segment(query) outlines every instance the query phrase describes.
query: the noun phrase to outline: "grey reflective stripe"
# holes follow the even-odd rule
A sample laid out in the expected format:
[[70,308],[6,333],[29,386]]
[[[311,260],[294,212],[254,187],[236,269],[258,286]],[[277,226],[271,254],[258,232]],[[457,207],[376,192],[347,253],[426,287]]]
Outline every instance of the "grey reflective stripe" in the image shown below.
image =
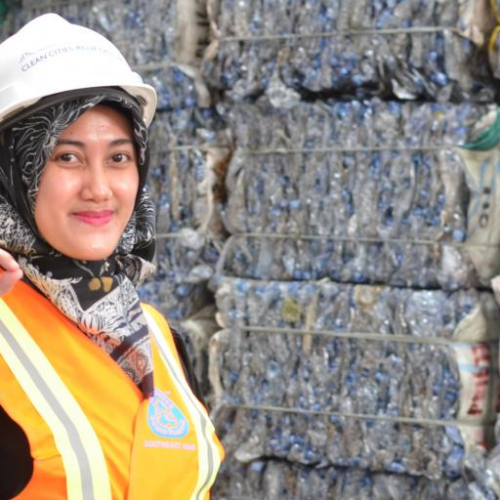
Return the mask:
[[209,421],[207,416],[202,412],[198,406],[200,404],[190,389],[185,378],[178,375],[181,369],[179,365],[172,366],[170,360],[169,353],[165,352],[164,340],[157,337],[158,333],[155,327],[161,331],[150,314],[146,312],[146,317],[151,326],[150,331],[155,339],[163,360],[167,366],[183,396],[189,400],[191,406],[194,410],[199,421],[202,436],[206,439],[207,453],[206,459],[208,467],[206,477],[202,479],[202,483],[196,493],[196,498],[201,500],[201,494],[209,485],[215,471],[214,449],[214,445],[208,437],[209,433],[207,428]]
[[[207,438],[207,455],[208,469],[208,473],[201,488],[197,493],[197,498],[201,498],[200,496],[202,491],[210,484],[210,480],[214,473],[214,462],[213,449],[211,443],[209,443]],[[207,417],[205,416],[197,409],[203,431],[203,436],[206,437],[207,435]]]
[[60,404],[56,396],[52,391],[34,365],[25,353],[14,336],[7,327],[4,322],[0,318],[0,332],[18,358],[20,362],[57,416],[66,430],[71,444],[79,463],[82,482],[82,496],[84,500],[97,500],[94,495],[92,476],[90,465],[89,458],[85,452],[79,433],[72,420]]
[[[207,438],[207,453],[208,472],[206,476],[203,480],[204,481],[201,488],[196,493],[196,498],[200,499],[201,492],[207,487],[214,472],[214,464],[213,449],[211,444]],[[202,433],[203,437],[207,437],[207,429],[208,421],[207,416],[200,411],[197,405],[199,403],[195,398],[194,394],[190,391],[182,391],[185,397],[189,398],[192,405],[195,409],[198,418],[201,425]],[[171,366],[163,348],[160,343],[157,343],[162,354],[165,362],[169,367],[174,378],[179,387],[184,388],[184,386],[187,382],[179,377],[176,365],[175,369]]]

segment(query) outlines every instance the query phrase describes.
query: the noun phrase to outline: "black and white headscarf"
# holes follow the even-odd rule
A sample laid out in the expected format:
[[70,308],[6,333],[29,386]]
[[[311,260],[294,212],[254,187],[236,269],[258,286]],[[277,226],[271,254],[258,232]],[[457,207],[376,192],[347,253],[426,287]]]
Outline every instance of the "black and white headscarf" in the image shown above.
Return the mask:
[[[136,286],[154,271],[153,258],[155,246],[155,217],[152,203],[143,188],[148,168],[147,151],[147,129],[141,117],[138,104],[124,91],[116,89],[102,89],[76,97],[62,98],[47,105],[42,102],[35,109],[0,133],[0,246],[15,255],[28,281],[44,295],[87,336],[115,360],[147,397],[153,393],[153,371],[151,349],[146,320],[142,312]],[[36,226],[34,215],[37,193],[44,166],[54,150],[59,136],[64,129],[79,118],[83,113],[97,104],[107,104],[123,111],[132,121],[139,168],[140,186],[134,211],[114,254],[105,261],[77,261],[60,254],[43,239]]]

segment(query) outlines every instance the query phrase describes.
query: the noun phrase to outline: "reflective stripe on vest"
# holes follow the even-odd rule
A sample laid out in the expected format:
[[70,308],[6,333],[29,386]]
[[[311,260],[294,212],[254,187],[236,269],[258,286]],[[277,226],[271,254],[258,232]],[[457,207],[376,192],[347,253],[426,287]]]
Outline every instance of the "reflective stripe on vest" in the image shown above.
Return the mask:
[[111,500],[110,483],[105,458],[97,436],[81,408],[60,378],[46,357],[23,326],[4,301],[0,298],[0,352],[21,386],[52,432],[56,446],[61,455],[66,476],[68,500]]
[[195,428],[198,444],[198,455],[199,471],[197,484],[190,500],[200,500],[205,498],[211,485],[214,481],[217,473],[219,460],[215,461],[218,456],[218,450],[212,438],[213,432],[213,426],[205,412],[205,410],[193,394],[189,386],[182,369],[172,353],[165,338],[155,320],[147,310],[143,308],[144,313],[149,325],[150,332],[154,339],[157,345],[161,356],[172,380],[176,382],[178,388],[185,402],[193,422],[200,422]]

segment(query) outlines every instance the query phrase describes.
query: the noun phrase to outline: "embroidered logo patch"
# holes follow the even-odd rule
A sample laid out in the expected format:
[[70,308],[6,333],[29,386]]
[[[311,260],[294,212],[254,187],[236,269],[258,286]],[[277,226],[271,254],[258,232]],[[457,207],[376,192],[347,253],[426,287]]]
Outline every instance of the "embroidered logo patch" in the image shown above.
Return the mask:
[[161,391],[155,388],[154,392],[154,396],[150,399],[148,409],[148,422],[151,429],[155,434],[165,438],[181,438],[187,435],[189,431],[189,422],[173,401],[168,397],[167,393]]

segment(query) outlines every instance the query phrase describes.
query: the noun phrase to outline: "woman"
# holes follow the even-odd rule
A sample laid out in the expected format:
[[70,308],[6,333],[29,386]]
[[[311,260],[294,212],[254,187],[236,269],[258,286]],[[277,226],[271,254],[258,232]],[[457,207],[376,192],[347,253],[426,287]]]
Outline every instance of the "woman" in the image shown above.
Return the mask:
[[32,499],[119,500],[207,499],[223,454],[206,412],[191,390],[175,338],[161,314],[140,302],[134,287],[153,271],[154,213],[144,188],[147,171],[147,128],[153,117],[156,100],[154,90],[142,82],[111,43],[93,31],[69,23],[52,13],[34,20],[0,46],[0,265],[4,270],[0,278],[0,426],[0,498]]

